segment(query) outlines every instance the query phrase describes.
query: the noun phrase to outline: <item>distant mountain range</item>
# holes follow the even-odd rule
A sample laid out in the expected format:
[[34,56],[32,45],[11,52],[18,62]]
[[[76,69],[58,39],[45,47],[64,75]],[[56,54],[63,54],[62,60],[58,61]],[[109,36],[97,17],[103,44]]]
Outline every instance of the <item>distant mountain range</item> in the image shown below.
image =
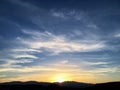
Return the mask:
[[104,83],[94,84],[86,83],[71,81],[67,81],[62,83],[54,82],[56,83],[42,82],[31,81],[25,82],[16,81],[12,82],[0,83],[0,90],[102,90],[106,89],[109,90],[107,89],[114,90],[120,90],[120,82],[112,82]]

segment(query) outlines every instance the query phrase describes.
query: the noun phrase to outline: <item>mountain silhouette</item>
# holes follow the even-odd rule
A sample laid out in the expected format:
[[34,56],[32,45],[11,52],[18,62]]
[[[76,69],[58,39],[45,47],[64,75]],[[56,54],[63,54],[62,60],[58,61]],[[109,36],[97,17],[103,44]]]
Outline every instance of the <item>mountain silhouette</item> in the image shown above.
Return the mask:
[[94,84],[86,83],[71,81],[67,81],[62,83],[54,82],[56,83],[42,82],[30,81],[26,82],[14,81],[15,82],[10,82],[0,83],[0,90],[105,90],[103,89],[110,90],[108,89],[113,90],[120,90],[120,82],[114,82],[102,83]]
[[65,81],[67,82],[63,82],[61,85],[61,86],[66,87],[78,87],[85,88],[83,87],[93,86],[95,84],[85,83],[81,82],[69,81]]

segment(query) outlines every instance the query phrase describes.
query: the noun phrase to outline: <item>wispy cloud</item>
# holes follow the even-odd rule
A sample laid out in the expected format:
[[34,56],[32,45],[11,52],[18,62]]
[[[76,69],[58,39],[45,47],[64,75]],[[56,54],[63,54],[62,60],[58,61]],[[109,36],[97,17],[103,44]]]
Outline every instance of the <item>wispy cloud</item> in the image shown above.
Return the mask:
[[120,33],[118,33],[113,36],[115,37],[120,37]]
[[24,48],[15,48],[17,49],[12,49],[11,52],[40,52],[42,51],[34,49]]
[[28,58],[33,59],[37,59],[37,57],[33,55],[27,54],[19,54],[21,55],[17,54],[12,54],[12,57],[16,59],[21,58]]
[[75,10],[71,10],[63,9],[56,11],[58,10],[52,9],[51,12],[52,16],[58,18],[64,19],[68,19],[79,20],[77,21],[82,20],[83,20],[85,16],[86,16],[84,12]]
[[26,45],[28,48],[40,50],[44,49],[51,52],[58,54],[58,53],[67,52],[87,52],[94,51],[103,50],[101,49],[105,48],[105,44],[100,41],[100,42],[87,41],[87,44],[86,42],[82,42],[78,40],[70,40],[67,36],[63,35],[56,35],[47,31],[48,32],[43,32],[33,31],[23,30],[23,33],[31,36],[31,38],[27,39],[29,38],[22,38],[18,41],[22,42],[20,43]]
[[6,75],[0,75],[0,78],[2,78],[6,77]]
[[63,14],[65,13],[59,12],[52,12],[53,16],[56,17],[62,18],[65,19],[67,17]]
[[110,63],[108,62],[101,62],[103,61],[94,62],[90,61],[92,62],[83,61],[82,63],[86,65],[92,65],[90,66],[97,65],[106,65]]
[[21,0],[15,0],[17,1],[11,0],[6,0],[14,4],[16,4],[25,8],[25,9],[38,10],[40,9],[36,6],[28,2],[24,2]]

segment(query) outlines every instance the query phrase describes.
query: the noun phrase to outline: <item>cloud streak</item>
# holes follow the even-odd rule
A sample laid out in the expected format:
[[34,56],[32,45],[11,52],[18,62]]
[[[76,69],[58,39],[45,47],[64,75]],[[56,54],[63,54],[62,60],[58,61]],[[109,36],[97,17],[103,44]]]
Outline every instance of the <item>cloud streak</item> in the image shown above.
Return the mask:
[[40,50],[44,49],[50,52],[53,52],[55,54],[66,52],[84,52],[97,51],[101,50],[105,48],[105,44],[100,41],[101,42],[95,42],[87,41],[87,44],[86,42],[82,42],[78,40],[70,40],[67,36],[63,35],[56,35],[51,33],[47,31],[43,32],[31,31],[24,30],[23,33],[31,36],[31,38],[27,39],[26,38],[22,38],[18,41],[22,42],[20,43],[26,45],[28,48]]

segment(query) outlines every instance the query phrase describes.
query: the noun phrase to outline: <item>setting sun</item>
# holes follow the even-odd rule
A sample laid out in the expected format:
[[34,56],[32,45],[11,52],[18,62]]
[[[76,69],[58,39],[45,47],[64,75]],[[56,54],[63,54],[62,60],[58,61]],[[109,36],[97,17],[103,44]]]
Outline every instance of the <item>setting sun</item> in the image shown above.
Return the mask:
[[65,81],[70,81],[70,79],[68,75],[64,74],[60,74],[55,76],[54,76],[51,81],[52,82],[57,82],[61,83]]
[[61,78],[55,81],[61,83],[65,81],[65,80]]

